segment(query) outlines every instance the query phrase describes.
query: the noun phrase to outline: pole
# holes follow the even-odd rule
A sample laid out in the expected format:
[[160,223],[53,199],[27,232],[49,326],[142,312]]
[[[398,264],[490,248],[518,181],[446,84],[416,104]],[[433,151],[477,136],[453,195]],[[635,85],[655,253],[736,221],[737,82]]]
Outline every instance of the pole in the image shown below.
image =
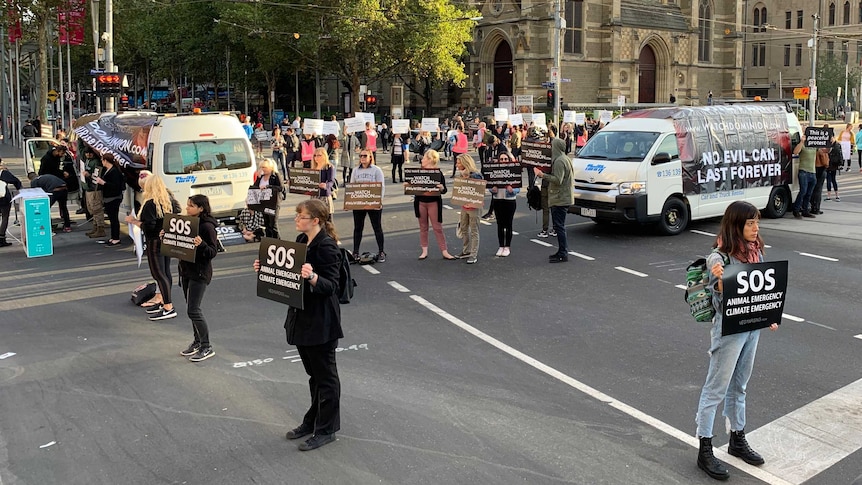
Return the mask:
[[561,0],[555,0],[554,5],[555,10],[554,15],[554,64],[557,74],[556,83],[554,87],[555,91],[554,108],[554,124],[556,125],[558,136],[561,132],[559,121],[561,88],[562,82],[562,74],[560,66],[561,62]]
[[[99,15],[98,2],[95,0],[91,0],[91,18],[94,52],[94,67],[97,71],[99,68],[99,56],[98,56],[100,36],[99,29]],[[93,107],[95,112],[101,112],[101,105],[100,98],[95,95],[95,80],[94,78],[90,86],[93,93],[93,99],[94,103]]]
[[[21,142],[24,140],[21,131],[23,127],[21,113],[21,87],[20,74],[21,70],[20,51],[20,45],[21,39],[18,39],[15,44],[15,84],[16,88],[14,95],[13,109],[17,110],[17,125],[14,130],[17,139]],[[33,103],[31,96],[30,103],[30,110],[29,115],[32,119],[32,109]],[[10,70],[13,68],[10,64]]]
[[[54,105],[55,113],[55,123],[57,128],[61,129],[63,126],[65,118],[64,87],[64,65],[62,45],[58,34],[58,47],[57,51],[58,55],[58,69],[59,103],[55,100],[52,104]],[[58,118],[57,107],[59,105],[59,116]]]
[[[113,46],[114,42],[113,37],[113,9],[112,0],[106,0],[106,30],[105,55],[105,72],[114,72],[115,68],[113,54]],[[105,112],[115,112],[115,99],[114,95],[106,96],[106,103]]]
[[0,25],[0,137],[4,140],[11,137],[7,136],[9,130],[7,128],[7,113],[8,105],[6,95],[6,74],[5,70],[6,62],[6,44],[4,40],[6,36],[6,32],[4,27]]
[[809,126],[812,127],[815,125],[817,97],[816,94],[816,68],[817,64],[818,42],[817,33],[818,35],[818,22],[820,18],[819,14],[813,14],[813,19],[812,57],[811,79],[809,83],[811,88],[810,99],[810,109]]
[[322,119],[321,105],[320,92],[320,84],[319,69],[315,68],[315,77],[316,81],[315,86],[316,108],[316,117]]
[[[845,65],[845,74],[844,97],[844,105],[843,103],[845,115],[848,113],[848,104],[847,102],[849,98],[848,87],[849,63],[849,58]],[[847,51],[845,46],[845,53]]]
[[295,116],[299,116],[299,85],[298,66],[295,70]]
[[[68,29],[67,31],[67,39],[66,50],[67,60],[66,64],[67,68],[67,86],[68,92],[74,92],[72,85],[71,74],[70,46],[68,35]],[[69,97],[68,104],[68,114],[69,132],[71,132],[73,115],[73,101]]]
[[[230,50],[228,45],[227,49],[226,60],[227,80],[226,85],[227,83],[227,110],[230,111]],[[216,97],[217,95],[219,93],[216,93]]]

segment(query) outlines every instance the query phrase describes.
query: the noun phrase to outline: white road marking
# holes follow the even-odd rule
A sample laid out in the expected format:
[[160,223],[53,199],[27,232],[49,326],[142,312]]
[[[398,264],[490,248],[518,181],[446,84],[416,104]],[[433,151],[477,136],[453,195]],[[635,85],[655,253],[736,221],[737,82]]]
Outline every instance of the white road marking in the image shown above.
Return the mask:
[[783,312],[782,317],[796,322],[804,322],[805,320],[806,319],[791,315]]
[[859,335],[855,335],[854,338],[861,339],[862,339],[862,334],[857,334]]
[[818,255],[804,252],[800,252],[797,254],[804,256],[820,259],[828,261],[836,262],[839,261],[838,259],[825,256]]
[[594,261],[596,259],[595,258],[576,252],[572,251],[568,251],[568,254],[586,260],[590,261]]
[[2,360],[13,356],[18,354],[12,352],[8,352],[1,355],[0,356],[0,360]]
[[50,442],[40,446],[39,448],[42,449],[47,448],[57,443],[55,442],[57,441],[52,441]]
[[395,281],[389,281],[388,284],[392,287],[400,292],[405,293],[411,292],[410,291],[410,290],[402,285]]
[[680,284],[676,285],[675,286],[675,287],[680,289],[685,290],[687,289],[687,286],[683,285],[678,285]]
[[552,247],[553,245],[544,241],[543,241],[536,239],[530,239],[530,241],[543,246],[548,247]]
[[443,205],[444,208],[451,210],[453,210],[453,207],[452,207],[448,205]]
[[752,447],[768,458],[763,470],[793,483],[802,483],[862,448],[862,416],[859,412],[859,403],[862,398],[862,378],[746,434]]
[[667,263],[669,263],[676,264],[677,262],[673,260],[666,260],[668,261],[663,261],[647,263],[650,265],[664,265]]
[[827,329],[835,331],[837,331],[835,328],[822,324],[816,322],[810,321],[809,321],[806,323],[813,325]]
[[359,265],[368,272],[375,275],[380,274],[380,272],[371,265],[367,264],[368,265]]
[[286,350],[285,353],[295,352],[299,352],[298,351],[297,349],[289,349],[291,350]]
[[[668,424],[614,398],[547,365],[479,330],[445,311],[418,295],[411,295],[410,298],[434,313],[470,334],[528,365],[591,397],[652,427],[694,448],[699,448],[699,441],[695,436],[677,429]],[[731,457],[726,451],[716,447],[713,453],[721,460],[731,462],[733,466],[765,482],[775,485],[792,485],[794,484],[775,475]]]
[[301,362],[302,359],[301,358],[299,359],[295,359],[291,360],[292,363],[299,362]]
[[696,230],[692,230],[689,232],[693,233],[708,236],[715,237],[718,235],[704,231]]
[[631,269],[620,266],[618,266],[614,268],[616,269],[623,272],[625,272],[636,276],[643,277],[647,277],[648,275]]
[[480,224],[487,225],[489,226],[493,224],[489,222],[484,220],[479,220]]
[[519,235],[519,232],[513,231],[512,230],[512,234],[515,236]]

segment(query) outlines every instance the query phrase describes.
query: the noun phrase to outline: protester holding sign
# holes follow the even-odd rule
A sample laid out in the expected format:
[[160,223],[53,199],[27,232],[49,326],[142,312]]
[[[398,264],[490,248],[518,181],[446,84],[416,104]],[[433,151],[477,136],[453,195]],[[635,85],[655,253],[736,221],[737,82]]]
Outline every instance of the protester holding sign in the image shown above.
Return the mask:
[[[463,248],[459,257],[463,258],[467,258],[466,264],[475,264],[478,260],[479,238],[479,218],[478,209],[469,203],[462,206],[460,221],[460,228],[462,235]],[[479,172],[472,157],[466,154],[457,157],[456,162],[456,167],[458,171],[458,178],[473,179],[481,180],[482,176]]]
[[[491,204],[495,213],[497,222],[497,231],[499,246],[496,256],[501,257],[508,257],[510,254],[510,248],[513,235],[513,221],[517,206],[516,197],[521,189],[510,185],[503,187],[492,186],[489,190],[492,195],[492,200]],[[511,160],[509,153],[505,153],[500,155],[497,161],[500,164],[509,164]]]
[[125,186],[124,177],[114,157],[111,153],[105,153],[101,158],[103,168],[101,176],[97,176],[92,180],[100,187],[96,190],[101,190],[103,198],[103,202],[105,213],[108,217],[110,222],[110,238],[103,243],[110,247],[115,247],[120,245],[119,212]]
[[[353,256],[355,261],[359,261],[360,255],[359,249],[362,240],[366,214],[370,220],[378,247],[376,261],[381,263],[386,261],[386,255],[384,251],[384,236],[382,228],[382,208],[370,210],[353,210],[354,229],[353,234]],[[376,166],[374,159],[374,153],[367,149],[360,152],[359,159],[359,165],[354,170],[350,179],[350,183],[360,183],[365,182],[380,183],[382,187],[382,196],[385,196],[385,182],[382,170]]]
[[391,157],[392,171],[392,183],[396,183],[396,173],[398,176],[399,181],[403,183],[403,165],[405,161],[405,155],[408,150],[408,145],[401,137],[401,133],[395,133],[392,145],[392,153]]
[[331,163],[325,148],[318,148],[313,152],[312,164],[312,168],[319,171],[320,175],[319,189],[317,193],[311,196],[316,199],[324,200],[332,213],[333,204],[332,193],[335,180],[335,168]]
[[[718,406],[722,402],[726,403],[723,413],[729,420],[731,432],[728,452],[753,465],[761,465],[765,462],[760,455],[751,449],[746,440],[744,430],[746,422],[745,408],[746,388],[751,375],[760,333],[760,329],[722,336],[722,278],[726,258],[730,264],[762,262],[764,243],[759,233],[759,210],[746,201],[736,201],[728,206],[722,219],[714,250],[707,258],[707,268],[710,268],[709,285],[713,290],[713,304],[716,310],[711,331],[710,356],[707,378],[701,393],[696,418],[697,430],[700,446],[697,463],[710,477],[723,480],[728,478],[729,472],[723,463],[714,457],[712,447],[713,427]],[[769,328],[775,331],[779,326],[774,322]]]
[[270,190],[270,197],[275,199],[275,206],[274,213],[263,212],[265,236],[268,237],[279,238],[278,219],[280,210],[278,202],[283,190],[283,183],[281,177],[276,171],[276,167],[275,162],[271,159],[265,158],[258,163],[258,170],[255,174],[254,186],[262,190]]
[[[447,193],[445,178],[439,168],[439,152],[430,148],[421,159],[421,169],[426,170],[434,170],[438,182],[436,191],[417,194],[414,199],[414,213],[419,220],[421,253],[418,259],[422,260],[427,259],[429,239],[428,235],[429,221],[434,232],[436,241],[444,259],[449,260],[457,259],[448,252],[447,243],[442,227],[443,210],[442,195]],[[409,184],[404,183],[405,187]]]
[[218,255],[218,243],[216,229],[218,222],[211,214],[211,207],[207,196],[198,194],[190,197],[187,202],[186,209],[186,215],[200,218],[198,235],[193,239],[195,250],[195,262],[180,260],[179,267],[181,285],[187,304],[187,313],[193,325],[194,341],[180,354],[189,357],[190,362],[198,362],[208,359],[214,355],[209,337],[208,326],[201,308],[202,301],[207,287],[211,281],[213,272],[211,260]]
[[541,178],[544,191],[544,183],[547,182],[548,204],[550,211],[551,218],[558,243],[558,251],[549,257],[549,263],[568,262],[568,247],[565,221],[568,209],[573,203],[574,198],[573,185],[573,174],[571,161],[565,153],[565,142],[556,136],[551,142],[552,154],[552,163],[549,172],[545,173],[538,167],[533,168],[535,175]]
[[[305,280],[303,287],[303,309],[289,307],[285,324],[287,343],[296,346],[309,380],[312,402],[300,425],[286,434],[286,438],[292,440],[312,434],[310,438],[298,446],[301,451],[309,451],[335,441],[335,432],[340,431],[340,383],[336,363],[336,351],[338,340],[343,337],[338,296],[338,288],[340,257],[337,235],[327,205],[322,200],[310,199],[298,204],[296,208],[295,227],[299,234],[296,241],[307,245],[306,259],[301,268],[301,275]],[[254,271],[260,271],[260,260],[254,260]]]

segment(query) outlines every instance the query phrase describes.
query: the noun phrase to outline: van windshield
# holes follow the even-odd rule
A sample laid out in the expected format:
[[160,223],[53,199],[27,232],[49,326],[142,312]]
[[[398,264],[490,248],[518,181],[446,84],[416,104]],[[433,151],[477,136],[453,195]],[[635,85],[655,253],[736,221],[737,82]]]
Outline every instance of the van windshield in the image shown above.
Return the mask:
[[252,155],[248,149],[246,141],[242,139],[226,139],[220,140],[186,141],[166,144],[164,150],[164,170],[166,174],[183,174],[201,171],[226,169],[231,170],[249,168],[251,164]]
[[612,131],[601,130],[593,136],[578,154],[576,158],[621,161],[634,161],[638,162],[644,159],[658,137],[660,133],[654,132]]

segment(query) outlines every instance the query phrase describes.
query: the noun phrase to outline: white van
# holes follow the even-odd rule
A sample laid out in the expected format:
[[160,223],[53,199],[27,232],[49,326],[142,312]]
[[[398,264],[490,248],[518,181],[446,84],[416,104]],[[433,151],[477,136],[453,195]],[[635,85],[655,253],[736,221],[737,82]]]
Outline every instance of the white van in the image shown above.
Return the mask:
[[783,104],[756,103],[717,106],[657,108],[630,112],[614,120],[593,136],[573,160],[575,204],[568,211],[602,223],[616,222],[657,223],[662,232],[671,235],[682,233],[690,220],[721,216],[730,203],[737,200],[748,200],[770,218],[783,217],[798,190],[796,184],[798,163],[792,154],[792,147],[799,142],[802,129],[795,115]]
[[147,155],[147,165],[153,173],[162,177],[166,186],[183,206],[189,196],[199,194],[208,196],[214,216],[220,219],[231,219],[245,206],[248,188],[252,184],[256,165],[252,146],[237,117],[228,113],[190,113],[175,115],[161,115],[149,131]]

